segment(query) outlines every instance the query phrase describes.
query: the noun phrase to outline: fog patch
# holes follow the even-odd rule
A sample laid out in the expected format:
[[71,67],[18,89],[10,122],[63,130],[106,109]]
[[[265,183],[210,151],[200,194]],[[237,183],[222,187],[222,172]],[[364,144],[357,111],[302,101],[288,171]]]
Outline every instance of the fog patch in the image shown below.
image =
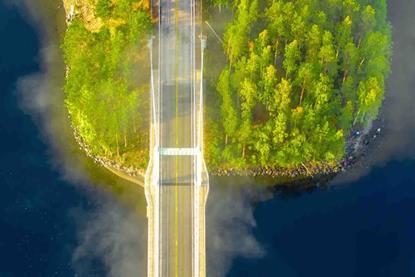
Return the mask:
[[38,55],[38,60],[40,68],[39,72],[19,78],[16,84],[16,92],[20,101],[20,106],[23,112],[31,116],[35,123],[40,129],[42,138],[49,146],[50,165],[62,174],[62,178],[75,184],[85,183],[89,181],[82,165],[85,163],[74,140],[64,105],[64,94],[62,89],[64,82],[65,68],[63,62],[62,53],[59,47],[60,40],[58,31],[56,27],[56,13],[59,5],[53,1],[7,0],[7,4],[14,5],[18,8],[22,15],[34,28],[38,33],[40,48]]
[[387,83],[387,100],[384,107],[384,115],[386,122],[386,129],[387,133],[381,147],[385,149],[380,153],[379,158],[384,159],[388,157],[397,158],[404,158],[413,157],[415,153],[415,111],[414,107],[415,93],[415,56],[413,55],[415,48],[415,29],[411,27],[415,25],[415,18],[413,14],[415,7],[415,1],[389,1],[389,16],[393,27],[393,48],[392,73]]
[[415,1],[408,1],[399,0],[397,1],[388,1],[389,6],[388,11],[392,27],[392,55],[391,74],[386,82],[385,102],[384,102],[381,115],[384,121],[383,135],[375,141],[368,154],[364,159],[353,168],[346,173],[338,176],[335,181],[341,183],[354,181],[369,173],[373,167],[381,167],[390,161],[406,159],[413,159],[415,156],[415,110],[414,106],[415,96],[415,27],[415,18],[413,14],[415,10]]
[[64,111],[57,115],[56,110],[60,108],[64,110],[63,103],[62,89],[58,84],[57,80],[49,70],[51,62],[58,57],[56,46],[48,45],[41,50],[42,63],[43,71],[19,78],[16,85],[16,91],[19,97],[21,110],[31,116],[40,129],[42,138],[49,146],[50,165],[61,172],[62,178],[75,184],[83,183],[89,181],[81,166],[82,163],[75,162],[83,157],[71,156],[67,154],[70,152],[75,153],[77,149],[73,141],[73,137],[68,132],[67,127],[67,123],[64,119]]
[[211,184],[206,211],[207,263],[207,276],[218,277],[226,276],[232,265],[232,261],[237,257],[250,258],[259,258],[266,255],[262,245],[258,242],[253,234],[256,224],[253,214],[253,208],[252,203],[254,196],[254,192],[246,187],[240,187],[233,185],[220,186],[222,184]]
[[73,258],[73,263],[77,276],[95,276],[95,270],[94,263],[97,259],[103,263],[109,277],[142,277],[146,276],[146,240],[147,228],[143,223],[146,219],[139,216],[131,210],[111,200],[107,200],[102,202],[98,209],[94,212],[90,213],[85,216],[85,212],[75,212],[74,217],[81,221],[80,226],[79,238],[80,244],[75,251]]

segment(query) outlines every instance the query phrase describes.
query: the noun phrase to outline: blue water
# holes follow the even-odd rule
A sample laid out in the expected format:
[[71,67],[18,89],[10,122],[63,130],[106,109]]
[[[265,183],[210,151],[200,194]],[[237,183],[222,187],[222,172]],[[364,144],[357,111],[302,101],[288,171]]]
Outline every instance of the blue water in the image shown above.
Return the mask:
[[[379,277],[415,277],[415,160],[405,160],[400,162],[391,162],[383,167],[374,169],[369,175],[351,184],[334,187],[324,191],[318,190],[295,197],[287,198],[279,197],[259,204],[255,211],[257,227],[253,232],[266,250],[266,256],[256,259],[236,259],[228,276],[288,276],[348,277],[352,276]],[[15,83],[19,77],[39,71],[39,41],[35,31],[14,8],[0,4],[0,214],[0,277],[24,277],[75,276],[71,260],[77,241],[76,219],[70,216],[72,209],[81,207],[87,211],[95,208],[89,197],[61,179],[59,173],[51,165],[47,146],[41,138],[40,133],[30,117],[19,108],[19,100],[15,90]]]
[[399,277],[415,276],[415,161],[392,162],[385,167],[375,169],[371,174],[352,184],[343,186],[333,187],[327,191],[317,191],[294,198],[283,199],[279,198],[260,204],[254,213],[258,225],[255,234],[264,245],[268,253],[265,257],[257,260],[243,259],[237,260],[229,276],[327,276],[348,277],[352,276]]
[[15,86],[17,79],[22,76],[39,71],[39,41],[35,31],[13,7],[6,6],[0,1],[0,147],[0,277],[63,276],[75,276],[70,264],[73,250],[76,245],[75,219],[69,216],[70,211],[73,207],[91,209],[88,199],[71,185],[61,180],[59,173],[51,169],[51,165],[47,147],[41,138],[39,131],[29,116],[23,113],[19,106],[19,101]]

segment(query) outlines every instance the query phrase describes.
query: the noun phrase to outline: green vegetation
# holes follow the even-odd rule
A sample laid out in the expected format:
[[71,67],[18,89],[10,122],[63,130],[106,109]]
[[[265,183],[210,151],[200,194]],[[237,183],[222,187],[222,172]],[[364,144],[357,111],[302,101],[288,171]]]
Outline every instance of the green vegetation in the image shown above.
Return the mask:
[[[383,100],[385,79],[389,73],[390,47],[390,27],[386,17],[386,0],[208,0],[204,8],[212,16],[220,19],[211,22],[215,30],[223,36],[224,45],[209,43],[207,50],[205,77],[207,81],[207,97],[205,131],[205,157],[210,170],[231,168],[235,169],[280,168],[290,169],[307,165],[334,165],[344,157],[347,140],[352,130],[364,128],[376,117]],[[145,170],[148,161],[149,107],[148,91],[150,70],[146,43],[152,24],[147,0],[84,0],[90,7],[84,10],[85,16],[76,16],[69,26],[62,47],[67,67],[67,75],[65,87],[67,108],[78,140],[90,154],[135,170]],[[96,18],[90,20],[91,12]]]
[[293,168],[305,164],[314,165],[335,163],[344,157],[346,142],[351,130],[365,127],[372,120],[376,118],[384,96],[384,81],[389,71],[390,49],[390,27],[386,17],[386,0],[233,0],[211,0],[212,4],[227,5],[234,15],[223,36],[224,40],[223,50],[227,58],[227,63],[216,79],[208,80],[208,88],[212,86],[212,81],[216,82],[216,94],[208,91],[208,101],[217,101],[215,108],[207,107],[206,146],[207,162],[211,169],[226,168],[246,169],[260,167],[274,167]]
[[82,18],[75,18],[68,27],[62,47],[67,68],[67,75],[65,87],[66,97],[65,103],[70,115],[71,121],[77,137],[91,155],[114,161],[126,167],[132,166],[139,169],[146,169],[148,157],[148,121],[149,107],[148,103],[149,69],[148,54],[146,45],[149,31],[151,27],[151,19],[149,14],[143,6],[143,1],[123,0],[114,1],[108,0],[97,0],[94,8],[96,16],[100,17],[103,23],[98,32],[89,31]]

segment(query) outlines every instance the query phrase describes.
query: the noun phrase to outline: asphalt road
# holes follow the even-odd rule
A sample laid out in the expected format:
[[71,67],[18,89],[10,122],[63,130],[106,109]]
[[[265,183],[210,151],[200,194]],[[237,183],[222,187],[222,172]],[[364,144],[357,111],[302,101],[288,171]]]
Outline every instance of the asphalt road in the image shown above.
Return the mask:
[[[160,119],[160,148],[191,148],[196,146],[195,135],[196,130],[195,126],[194,83],[194,55],[195,49],[192,10],[193,0],[160,0],[160,22],[159,37],[160,49],[159,53]],[[192,269],[193,253],[193,231],[194,173],[195,156],[169,156],[161,155],[159,172],[161,185],[159,209],[160,213],[160,276],[166,276],[185,277],[193,275]]]

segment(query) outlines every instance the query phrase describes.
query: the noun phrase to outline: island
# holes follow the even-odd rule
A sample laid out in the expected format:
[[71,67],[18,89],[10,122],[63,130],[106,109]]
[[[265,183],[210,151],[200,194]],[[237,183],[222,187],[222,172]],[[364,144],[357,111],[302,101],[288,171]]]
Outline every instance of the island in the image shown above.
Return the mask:
[[[206,0],[204,4],[205,25],[203,34],[207,35],[206,61],[204,70],[205,88],[204,154],[210,175],[227,175],[312,176],[341,170],[347,157],[347,151],[353,143],[354,151],[360,151],[354,142],[355,134],[367,132],[378,115],[384,98],[385,82],[390,70],[391,28],[386,15],[387,0],[262,0]],[[157,18],[150,12],[150,0],[64,0],[68,26],[62,46],[66,66],[65,101],[76,140],[88,155],[104,166],[130,176],[143,176],[149,160],[149,99],[150,67],[148,41]]]

